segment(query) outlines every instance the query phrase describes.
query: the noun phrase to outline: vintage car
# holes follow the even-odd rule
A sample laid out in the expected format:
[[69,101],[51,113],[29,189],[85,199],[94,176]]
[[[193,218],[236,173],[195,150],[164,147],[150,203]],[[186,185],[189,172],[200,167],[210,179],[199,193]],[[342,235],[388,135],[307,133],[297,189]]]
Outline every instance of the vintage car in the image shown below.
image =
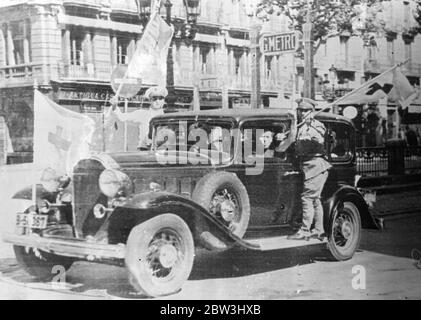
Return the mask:
[[[300,193],[303,176],[297,168],[293,145],[278,152],[264,152],[259,134],[269,131],[273,134],[293,132],[296,125],[292,114],[279,110],[259,110],[226,110],[171,113],[152,119],[153,143],[151,150],[110,154],[98,154],[78,162],[71,176],[60,176],[51,168],[46,169],[37,188],[36,205],[17,215],[17,233],[4,235],[4,240],[14,245],[17,260],[26,271],[40,279],[49,280],[53,277],[52,266],[60,265],[67,269],[77,260],[121,265],[127,268],[129,281],[135,289],[149,296],[161,296],[177,292],[190,275],[197,247],[217,251],[233,249],[258,250],[262,251],[313,245],[326,245],[328,251],[336,261],[350,259],[358,248],[362,228],[379,229],[379,224],[365,198],[368,194],[363,194],[355,185],[356,167],[355,144],[355,129],[350,121],[340,116],[324,113],[316,117],[326,125],[326,157],[333,165],[323,192],[325,239],[287,240],[301,220]],[[31,199],[32,188],[28,187],[13,197],[19,199]]]

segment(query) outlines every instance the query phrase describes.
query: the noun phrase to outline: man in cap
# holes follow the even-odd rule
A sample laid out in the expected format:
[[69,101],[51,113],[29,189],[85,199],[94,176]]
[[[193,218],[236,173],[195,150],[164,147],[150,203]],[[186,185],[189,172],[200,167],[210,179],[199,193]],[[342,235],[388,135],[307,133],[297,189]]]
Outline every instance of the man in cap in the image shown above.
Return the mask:
[[139,109],[129,113],[123,113],[117,105],[118,103],[118,98],[114,97],[111,101],[111,105],[110,112],[113,112],[114,114],[120,121],[125,122],[127,121],[137,123],[139,124],[139,143],[138,150],[148,150],[151,144],[151,141],[149,135],[150,131],[149,126],[150,120],[155,117],[163,114],[164,112],[163,108],[165,103],[165,98],[168,94],[167,88],[159,86],[155,86],[150,88],[146,90],[144,97],[150,100],[150,107],[147,109],[139,108]]
[[[326,128],[323,124],[315,119],[313,114],[315,107],[315,101],[305,98],[297,100],[297,117],[298,123],[303,123],[298,129],[295,145],[295,152],[299,160],[300,166],[304,174],[304,184],[303,191],[301,195],[303,215],[302,225],[298,232],[293,235],[289,236],[289,239],[296,240],[302,240],[312,238],[317,238],[321,239],[324,237],[323,216],[323,208],[320,199],[323,188],[328,176],[328,170],[332,167],[325,159],[325,149],[324,145]],[[311,228],[314,220],[314,229]]]

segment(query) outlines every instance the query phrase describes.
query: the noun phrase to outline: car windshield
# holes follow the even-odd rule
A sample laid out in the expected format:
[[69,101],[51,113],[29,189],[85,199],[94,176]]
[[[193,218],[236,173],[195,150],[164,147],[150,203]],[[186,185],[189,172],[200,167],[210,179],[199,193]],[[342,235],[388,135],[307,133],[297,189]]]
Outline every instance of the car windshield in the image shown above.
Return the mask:
[[170,152],[173,151],[199,154],[205,157],[218,158],[224,162],[228,162],[232,157],[232,153],[235,135],[230,122],[195,120],[172,120],[171,122],[159,123],[154,127],[153,136],[153,150]]

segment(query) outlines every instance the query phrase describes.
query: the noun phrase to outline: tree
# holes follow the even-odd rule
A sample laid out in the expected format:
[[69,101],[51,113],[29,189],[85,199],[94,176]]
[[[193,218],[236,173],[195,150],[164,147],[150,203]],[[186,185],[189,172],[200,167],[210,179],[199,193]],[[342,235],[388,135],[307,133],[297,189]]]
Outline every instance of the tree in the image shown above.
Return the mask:
[[421,34],[421,0],[417,0],[412,3],[413,5],[413,17],[415,24],[410,25],[410,27],[403,30],[403,33],[408,35],[410,37],[414,37],[418,34]]
[[273,14],[279,15],[283,14],[291,20],[291,29],[302,31],[303,24],[306,22],[306,18],[309,6],[311,10],[311,19],[314,26],[313,32],[314,46],[315,50],[330,37],[333,37],[345,33],[352,35],[358,35],[365,39],[369,39],[371,34],[377,33],[383,30],[385,24],[382,17],[381,0],[343,0],[339,1],[335,0],[258,0],[258,15],[261,19],[266,20]]

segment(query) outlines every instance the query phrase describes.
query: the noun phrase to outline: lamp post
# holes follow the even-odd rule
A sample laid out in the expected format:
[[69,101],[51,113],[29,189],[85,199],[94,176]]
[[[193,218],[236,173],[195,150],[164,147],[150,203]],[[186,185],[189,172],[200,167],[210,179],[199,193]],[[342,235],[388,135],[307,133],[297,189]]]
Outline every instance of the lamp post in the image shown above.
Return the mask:
[[313,24],[311,20],[312,14],[312,7],[310,1],[311,0],[307,0],[307,12],[306,21],[303,25],[303,30],[304,52],[304,87],[303,94],[305,98],[314,99],[315,95],[314,84],[314,71],[313,42]]
[[[136,0],[140,20],[143,26],[146,26],[150,18],[151,14],[154,10],[159,10],[163,2],[165,9],[165,19],[168,24],[174,26],[174,38],[187,41],[192,41],[197,33],[197,19],[200,14],[200,0],[183,0],[183,4],[186,11],[186,17],[185,21],[179,18],[175,19],[172,19],[172,4],[171,0],[158,0],[158,2],[150,0]],[[166,99],[167,107],[169,110],[173,109],[177,98],[175,92],[174,70],[173,47],[173,40],[168,50],[167,65],[166,86],[168,91],[168,95]]]
[[257,6],[255,1],[246,1],[244,9],[247,15],[251,18],[252,22],[250,29],[250,43],[251,65],[251,87],[250,104],[252,109],[256,109],[260,108],[261,96],[261,82],[260,59],[261,55],[259,43],[260,37],[260,32],[262,27],[258,20],[257,15]]

